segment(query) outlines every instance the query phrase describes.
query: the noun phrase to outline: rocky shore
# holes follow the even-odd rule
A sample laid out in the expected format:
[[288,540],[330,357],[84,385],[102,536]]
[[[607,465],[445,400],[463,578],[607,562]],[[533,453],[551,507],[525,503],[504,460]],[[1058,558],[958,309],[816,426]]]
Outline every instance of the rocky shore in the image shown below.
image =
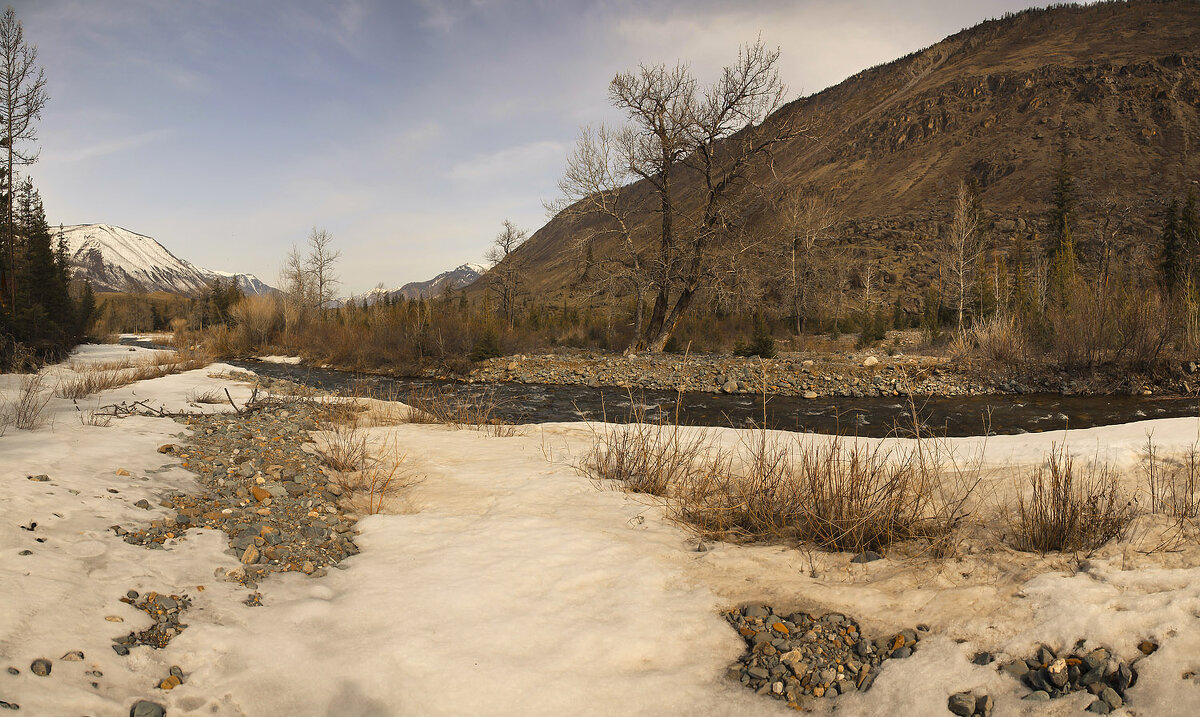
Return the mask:
[[714,354],[680,356],[669,354],[620,355],[591,352],[577,352],[534,355],[517,355],[483,361],[469,373],[468,382],[513,382],[531,384],[606,386],[636,389],[737,394],[767,394],[816,398],[835,397],[864,398],[886,396],[958,396],[1029,393],[1158,395],[1165,392],[1187,394],[1200,388],[1196,364],[1182,366],[1178,376],[1167,380],[1131,375],[1077,377],[1058,371],[1019,376],[993,366],[982,366],[938,356],[876,352],[819,353],[815,352],[784,354],[772,359]]

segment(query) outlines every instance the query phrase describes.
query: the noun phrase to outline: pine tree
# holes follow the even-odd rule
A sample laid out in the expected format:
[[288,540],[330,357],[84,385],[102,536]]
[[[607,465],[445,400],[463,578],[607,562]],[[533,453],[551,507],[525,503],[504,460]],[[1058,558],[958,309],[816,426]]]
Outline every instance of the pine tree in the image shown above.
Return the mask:
[[1193,284],[1200,284],[1200,262],[1197,258],[1200,251],[1200,209],[1195,189],[1190,189],[1181,211],[1178,224],[1179,242],[1183,253],[1182,270],[1183,276],[1191,279]]
[[1183,284],[1185,273],[1184,260],[1180,232],[1179,209],[1178,201],[1173,198],[1168,203],[1161,235],[1162,255],[1161,269],[1163,282],[1168,291],[1172,293]]

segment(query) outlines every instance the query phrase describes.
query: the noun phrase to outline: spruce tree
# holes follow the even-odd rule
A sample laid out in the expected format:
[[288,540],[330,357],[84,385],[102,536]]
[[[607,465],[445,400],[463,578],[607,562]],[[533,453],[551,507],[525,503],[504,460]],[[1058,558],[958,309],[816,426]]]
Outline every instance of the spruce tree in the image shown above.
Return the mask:
[[1194,188],[1189,190],[1180,214],[1178,226],[1179,236],[1179,243],[1182,249],[1182,273],[1184,277],[1191,279],[1193,284],[1200,284],[1200,262],[1197,258],[1200,247],[1200,208],[1198,208],[1197,194]]
[[1184,268],[1184,260],[1180,234],[1179,207],[1178,201],[1173,198],[1167,204],[1163,226],[1161,234],[1162,258],[1161,268],[1163,284],[1170,293],[1174,293],[1178,287],[1182,285],[1185,273]]

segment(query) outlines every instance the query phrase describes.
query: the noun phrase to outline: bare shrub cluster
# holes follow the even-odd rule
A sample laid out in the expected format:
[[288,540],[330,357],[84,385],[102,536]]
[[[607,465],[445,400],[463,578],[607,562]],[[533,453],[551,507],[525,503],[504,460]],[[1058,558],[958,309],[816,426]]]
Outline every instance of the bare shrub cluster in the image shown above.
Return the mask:
[[46,424],[45,410],[52,397],[52,393],[47,385],[45,374],[37,373],[23,375],[16,398],[12,400],[8,411],[12,425],[21,430],[34,430]]
[[686,484],[694,474],[713,464],[715,459],[709,457],[713,447],[700,436],[685,438],[677,424],[635,422],[622,426],[605,425],[605,429],[593,435],[593,447],[580,464],[579,469],[582,474],[596,481],[619,481],[627,490],[664,497],[674,486]]
[[410,472],[405,465],[407,455],[401,452],[395,440],[380,443],[371,439],[369,430],[362,418],[362,406],[355,401],[331,404],[323,414],[317,450],[324,463],[335,471],[334,481],[353,496],[363,496],[368,514],[375,514],[383,511],[396,494],[417,484],[421,479]]
[[490,435],[501,437],[517,435],[517,427],[503,421],[494,415],[500,405],[493,392],[465,393],[441,389],[427,389],[408,393],[403,402],[410,407],[406,422],[413,423],[442,424],[457,430],[469,428],[480,430]]
[[1028,490],[1018,494],[1016,510],[1011,517],[1013,545],[1019,550],[1041,553],[1091,551],[1124,534],[1134,515],[1133,504],[1120,488],[1118,474],[1109,465],[1093,461],[1079,467],[1063,446],[1058,446],[1048,454],[1043,464],[1027,474]]
[[85,362],[72,362],[68,366],[76,375],[59,378],[53,394],[62,398],[77,400],[102,391],[121,387],[138,381],[157,378],[205,366],[212,361],[208,356],[191,352],[160,352],[146,359],[89,363]]
[[1165,515],[1180,527],[1192,523],[1200,514],[1200,447],[1194,445],[1184,454],[1173,459],[1161,457],[1152,441],[1147,440],[1147,458],[1144,469],[1151,511]]

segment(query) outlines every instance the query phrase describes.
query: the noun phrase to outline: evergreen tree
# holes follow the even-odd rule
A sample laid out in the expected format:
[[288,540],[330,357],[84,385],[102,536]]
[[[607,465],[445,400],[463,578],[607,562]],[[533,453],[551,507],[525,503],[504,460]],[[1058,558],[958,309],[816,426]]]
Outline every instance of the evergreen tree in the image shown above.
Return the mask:
[[1193,284],[1200,284],[1200,262],[1197,257],[1200,252],[1200,208],[1198,208],[1197,194],[1194,188],[1189,190],[1180,214],[1178,226],[1179,242],[1183,252],[1183,258],[1182,267],[1183,275],[1191,280]]
[[1179,205],[1177,200],[1171,199],[1166,208],[1164,223],[1161,234],[1162,254],[1161,272],[1164,285],[1168,291],[1173,293],[1177,288],[1183,284],[1185,273],[1183,251],[1180,233]]

